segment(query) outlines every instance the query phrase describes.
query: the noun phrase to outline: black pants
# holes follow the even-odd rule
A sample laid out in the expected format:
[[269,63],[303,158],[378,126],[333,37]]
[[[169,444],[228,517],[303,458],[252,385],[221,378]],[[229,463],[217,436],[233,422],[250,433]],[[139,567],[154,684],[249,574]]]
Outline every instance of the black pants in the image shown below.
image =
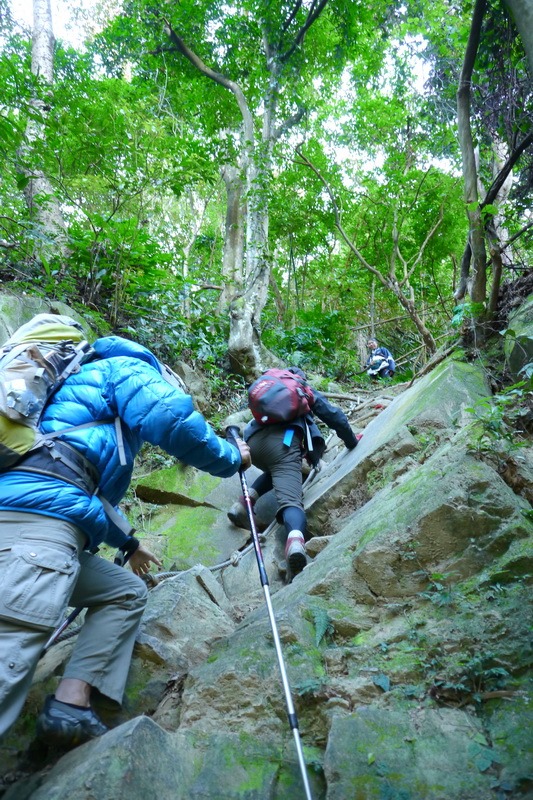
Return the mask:
[[[286,441],[288,427],[279,425],[270,425],[254,433],[248,441],[253,464],[270,476],[278,505],[277,518],[278,522],[284,522],[288,532],[294,529],[305,531],[305,517],[302,490],[302,451],[300,439],[297,431],[292,429],[292,438],[289,445]],[[260,476],[254,483],[260,494],[270,488],[266,477]]]

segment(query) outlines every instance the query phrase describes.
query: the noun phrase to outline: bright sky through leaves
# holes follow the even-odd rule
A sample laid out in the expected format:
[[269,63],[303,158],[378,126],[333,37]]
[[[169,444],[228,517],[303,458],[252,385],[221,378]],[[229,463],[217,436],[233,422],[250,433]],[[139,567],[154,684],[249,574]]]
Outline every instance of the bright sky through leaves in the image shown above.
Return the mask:
[[[77,0],[73,2],[69,0],[51,0],[51,6],[54,34],[56,38],[76,48],[81,48],[87,36],[97,28],[103,15],[102,3],[97,0]],[[14,19],[23,25],[31,28],[33,23],[33,0],[10,0]],[[116,2],[105,3],[105,16],[111,16],[112,8],[118,4]]]

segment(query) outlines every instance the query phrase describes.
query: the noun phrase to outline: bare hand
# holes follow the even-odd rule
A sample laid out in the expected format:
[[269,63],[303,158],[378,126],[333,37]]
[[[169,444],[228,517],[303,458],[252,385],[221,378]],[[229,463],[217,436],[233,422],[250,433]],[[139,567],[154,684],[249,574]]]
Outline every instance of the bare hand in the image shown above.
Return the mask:
[[249,447],[245,441],[239,438],[236,438],[235,441],[240,452],[241,458],[241,467],[245,470],[249,468],[252,464],[251,456]]
[[132,570],[136,575],[141,576],[148,573],[150,570],[150,564],[151,562],[155,564],[159,567],[163,566],[158,557],[142,545],[140,545],[130,557],[128,562]]

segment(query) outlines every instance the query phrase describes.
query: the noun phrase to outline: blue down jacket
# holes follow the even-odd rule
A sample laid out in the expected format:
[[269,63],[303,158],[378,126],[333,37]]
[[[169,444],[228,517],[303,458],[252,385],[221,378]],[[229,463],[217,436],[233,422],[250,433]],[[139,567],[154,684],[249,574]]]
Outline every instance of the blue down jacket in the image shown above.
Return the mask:
[[[218,477],[229,477],[237,471],[241,463],[240,453],[236,447],[218,437],[200,413],[194,410],[192,399],[172,386],[162,377],[157,359],[150,351],[140,345],[118,337],[106,337],[96,341],[93,346],[99,358],[83,365],[80,372],[69,376],[46,407],[41,420],[41,431],[48,433],[96,420],[109,420],[109,423],[65,433],[60,439],[72,446],[93,464],[100,477],[100,491],[112,505],[117,505],[129,486],[135,457],[144,441],[160,447],[183,462]],[[98,497],[85,492],[79,487],[53,477],[18,470],[0,474],[0,509],[40,514],[67,520],[83,530],[88,536],[88,547],[95,547],[103,541],[114,547],[120,547],[128,536],[109,520]],[[114,420],[120,417],[127,464],[120,464]]]

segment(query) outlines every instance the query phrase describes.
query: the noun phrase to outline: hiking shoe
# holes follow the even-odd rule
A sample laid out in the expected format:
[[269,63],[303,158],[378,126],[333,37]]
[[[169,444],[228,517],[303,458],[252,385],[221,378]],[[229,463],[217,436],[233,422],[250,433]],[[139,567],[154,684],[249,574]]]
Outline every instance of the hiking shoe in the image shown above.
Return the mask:
[[46,699],[43,710],[37,719],[36,730],[37,738],[44,738],[48,742],[63,746],[72,747],[104,734],[109,730],[101,721],[91,708],[79,708],[56,700],[54,696],[50,695]]
[[[227,513],[227,516],[232,523],[237,527],[249,530],[251,529],[247,511],[244,502],[244,498],[240,497],[233,505]],[[268,525],[253,512],[256,530],[259,532],[263,532]]]
[[307,560],[304,537],[301,535],[299,536],[289,536],[286,543],[285,552],[286,559],[291,573],[293,576],[301,572],[307,564]]

